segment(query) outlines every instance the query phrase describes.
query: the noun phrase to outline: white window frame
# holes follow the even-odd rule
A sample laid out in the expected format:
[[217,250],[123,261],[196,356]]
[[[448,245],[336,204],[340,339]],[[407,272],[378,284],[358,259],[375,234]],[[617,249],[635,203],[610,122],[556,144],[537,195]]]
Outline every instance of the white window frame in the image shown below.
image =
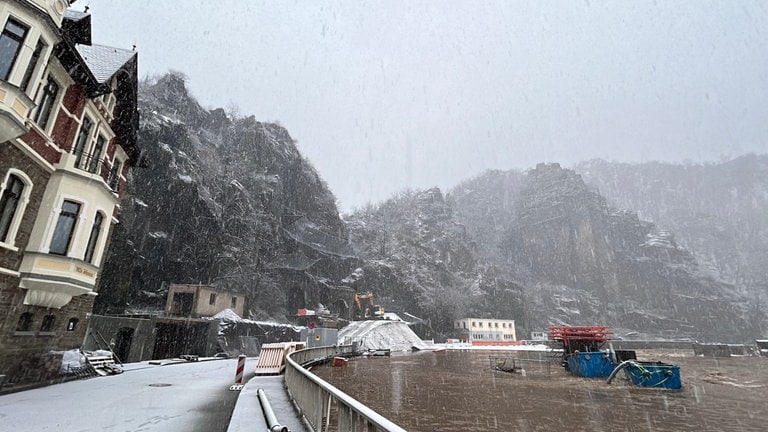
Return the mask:
[[[97,175],[101,176],[101,170],[99,169],[102,161],[106,156],[110,141],[109,137],[105,134],[97,127],[97,130],[91,142],[89,150],[86,154],[89,156],[88,161],[84,169],[86,171],[91,174]],[[103,139],[103,146],[99,151],[100,155],[94,155],[93,153],[96,149],[99,139]],[[92,172],[91,170],[91,164],[96,164]]]
[[33,27],[30,22],[17,14],[11,13],[3,14],[0,24],[0,32],[3,32],[9,21],[12,20],[27,28],[26,29],[24,37],[20,42],[17,52],[8,72],[6,82],[17,82],[14,80],[20,67],[20,61],[24,54],[24,50],[32,33]]
[[[59,77],[50,71],[44,75],[39,84],[35,97],[35,101],[36,107],[30,118],[33,124],[49,138],[50,134],[55,126],[62,99],[67,89],[67,87]],[[51,79],[58,85],[58,91],[52,103],[46,126],[42,128],[36,119],[39,114],[39,109],[42,108],[40,103],[49,79]]]
[[[88,151],[92,145],[94,138],[98,131],[98,122],[94,120],[92,115],[84,112],[82,119],[80,119],[70,153],[75,157],[74,163],[76,168],[84,170],[83,165],[83,157],[87,156],[90,153]],[[78,165],[77,160],[78,155],[75,152],[77,144],[80,139],[83,125],[87,119],[91,124],[91,128],[84,140],[83,147],[80,152],[80,157],[81,159]]]
[[[114,152],[116,153],[111,162],[110,161],[109,172],[106,181],[108,186],[113,192],[118,193],[120,185],[120,181],[124,179],[122,172],[126,166],[127,158],[120,157],[116,154],[119,152]],[[112,188],[110,184],[112,180],[111,174],[116,163],[120,162],[120,170],[116,172],[115,184],[115,188]]]
[[0,186],[0,197],[5,190],[11,175],[14,175],[20,178],[24,184],[21,199],[16,209],[15,213],[11,222],[7,237],[8,241],[0,241],[0,247],[13,250],[18,252],[18,247],[15,246],[16,237],[28,203],[30,198],[31,191],[34,185],[30,178],[24,172],[14,168],[10,168],[7,172]]
[[92,215],[88,220],[90,223],[88,231],[88,240],[90,240],[90,234],[97,215],[99,212],[103,216],[102,223],[94,249],[93,255],[91,261],[86,261],[85,256],[87,252],[87,243],[83,253],[83,261],[96,267],[100,267],[98,263],[100,263],[106,242],[112,217],[110,212],[105,209],[100,208],[96,208]]
[[[33,49],[29,61],[19,84],[22,84],[28,70],[30,71],[29,81],[26,88],[23,91],[29,96],[38,87],[40,73],[43,73],[46,67],[46,61],[49,57],[49,53],[52,52],[52,46],[42,33],[38,37]],[[34,52],[36,52],[38,44],[42,44],[45,48],[40,52],[36,62],[32,64]]]
[[80,197],[68,195],[60,195],[57,200],[57,206],[52,210],[52,214],[47,227],[47,231],[44,242],[41,249],[43,253],[50,253],[50,247],[60,215],[64,201],[71,201],[80,204],[81,208],[74,227],[71,241],[68,249],[66,255],[53,254],[59,256],[73,257],[73,251],[77,249],[75,246],[79,244],[82,228],[86,219],[85,215],[89,213],[89,204]]

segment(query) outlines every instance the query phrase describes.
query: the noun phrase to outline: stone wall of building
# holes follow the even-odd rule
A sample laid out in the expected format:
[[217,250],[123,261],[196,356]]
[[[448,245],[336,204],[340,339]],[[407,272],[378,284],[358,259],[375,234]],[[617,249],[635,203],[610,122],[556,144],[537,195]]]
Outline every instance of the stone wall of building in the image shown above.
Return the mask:
[[22,255],[21,251],[25,248],[29,239],[46,186],[51,174],[32,160],[16,145],[10,142],[0,144],[0,182],[5,178],[10,168],[22,171],[33,183],[28,202],[22,220],[15,238],[14,246],[19,250],[12,250],[0,246],[0,268],[16,271],[19,267]]
[[[0,276],[0,314],[3,318],[0,327],[0,375],[6,375],[4,386],[51,380],[60,377],[59,370],[62,352],[66,350],[77,349],[81,346],[88,326],[87,317],[93,306],[94,296],[76,296],[66,305],[59,310],[23,305],[25,290],[18,287],[18,278]],[[25,313],[33,314],[28,330],[18,331],[19,318]],[[54,321],[49,331],[42,331],[41,327],[46,316],[53,316]]]

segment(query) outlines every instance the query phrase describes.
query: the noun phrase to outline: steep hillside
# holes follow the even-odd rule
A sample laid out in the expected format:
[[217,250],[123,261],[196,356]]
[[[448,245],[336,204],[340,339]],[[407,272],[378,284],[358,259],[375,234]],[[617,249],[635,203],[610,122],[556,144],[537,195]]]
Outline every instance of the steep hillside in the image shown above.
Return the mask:
[[759,334],[759,321],[750,319],[746,299],[732,286],[708,275],[688,249],[677,244],[673,233],[641,219],[635,213],[610,207],[602,196],[587,187],[579,175],[556,165],[542,164],[526,173],[493,171],[461,184],[445,196],[437,189],[402,194],[378,206],[363,209],[347,219],[352,243],[358,246],[367,263],[356,282],[373,286],[431,319],[436,331],[449,333],[452,319],[473,316],[516,319],[522,335],[554,323],[612,325],[620,334],[638,331],[654,336],[708,340],[739,340]]
[[588,323],[601,321],[613,326],[629,330],[641,330],[670,337],[684,335],[698,339],[715,337],[723,339],[746,333],[754,334],[756,330],[745,318],[746,308],[745,298],[736,293],[733,286],[720,282],[702,273],[696,260],[690,252],[677,244],[672,232],[660,230],[651,223],[640,220],[636,214],[610,207],[602,196],[588,189],[580,177],[575,172],[552,165],[542,164],[528,173],[516,211],[516,222],[509,231],[503,246],[517,274],[526,282],[531,320],[535,322],[544,315],[551,321]]
[[105,266],[96,311],[122,312],[162,308],[168,283],[198,283],[211,284],[247,294],[247,309],[255,316],[279,316],[328,299],[333,286],[357,267],[358,262],[347,245],[347,232],[338,215],[334,197],[308,161],[301,156],[287,131],[279,125],[259,122],[252,117],[232,118],[220,109],[209,111],[202,108],[187,91],[182,76],[169,74],[153,82],[144,83],[139,94],[141,121],[139,136],[144,152],[127,185],[128,198],[123,202],[120,218]]
[[446,194],[438,189],[404,192],[379,205],[366,207],[341,220],[332,194],[282,126],[202,108],[188,92],[181,75],[171,74],[143,84],[138,97],[142,114],[139,137],[143,154],[128,180],[127,193],[102,275],[96,312],[134,313],[162,309],[169,283],[205,283],[245,294],[247,319],[286,318],[298,309],[322,303],[344,318],[351,315],[353,292],[373,291],[384,308],[406,311],[424,318],[437,337],[451,335],[453,320],[470,316],[516,319],[520,336],[554,323],[611,325],[621,333],[639,331],[654,336],[742,342],[767,330],[764,310],[768,240],[768,171],[765,157],[745,157],[720,166],[672,167],[655,164],[628,166],[595,161],[579,166],[590,186],[576,172],[544,163],[527,172],[493,171],[464,182]]
[[587,183],[596,188],[618,207],[635,209],[642,217],[676,233],[679,242],[693,252],[700,263],[703,271],[732,284],[749,299],[750,307],[756,312],[762,310],[768,302],[768,232],[768,155],[746,155],[724,163],[701,165],[674,165],[654,162],[636,165],[613,163],[598,160],[582,163],[576,167]]
[[497,269],[480,261],[476,243],[465,226],[456,221],[453,204],[447,200],[438,188],[425,191],[404,192],[378,206],[361,210],[347,218],[351,242],[361,248],[360,255],[367,261],[356,282],[360,286],[369,287],[395,302],[396,307],[429,318],[437,332],[449,331],[455,319],[470,315],[505,317],[522,314],[521,288],[510,281],[496,277]]

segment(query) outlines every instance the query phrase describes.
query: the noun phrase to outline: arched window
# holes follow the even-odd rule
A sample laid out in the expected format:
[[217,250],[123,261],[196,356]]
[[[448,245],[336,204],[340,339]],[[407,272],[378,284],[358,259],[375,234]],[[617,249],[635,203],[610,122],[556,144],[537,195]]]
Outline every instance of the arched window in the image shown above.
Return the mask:
[[75,331],[75,330],[77,327],[79,320],[78,318],[73,317],[71,318],[70,318],[68,322],[66,331]]
[[20,315],[19,319],[17,324],[16,331],[30,331],[32,326],[33,318],[33,314],[29,312],[25,312]]
[[97,212],[95,216],[94,222],[90,233],[84,259],[85,261],[90,263],[94,263],[95,252],[98,241],[102,228],[104,217],[103,213]]
[[18,170],[10,170],[0,187],[0,243],[4,243],[12,246],[15,242],[15,238],[25,209],[28,202],[32,184],[28,177]]
[[53,331],[56,319],[57,318],[53,315],[45,315],[43,318],[40,329],[41,332],[49,332]]

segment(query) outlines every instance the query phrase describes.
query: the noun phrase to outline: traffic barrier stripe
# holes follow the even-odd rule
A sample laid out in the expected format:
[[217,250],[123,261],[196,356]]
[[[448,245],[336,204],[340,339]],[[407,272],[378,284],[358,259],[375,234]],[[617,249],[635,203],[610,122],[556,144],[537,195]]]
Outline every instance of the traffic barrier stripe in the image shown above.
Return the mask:
[[238,360],[236,372],[235,384],[242,384],[243,382],[243,378],[245,363],[246,356],[244,355],[240,355],[239,357],[238,355]]

